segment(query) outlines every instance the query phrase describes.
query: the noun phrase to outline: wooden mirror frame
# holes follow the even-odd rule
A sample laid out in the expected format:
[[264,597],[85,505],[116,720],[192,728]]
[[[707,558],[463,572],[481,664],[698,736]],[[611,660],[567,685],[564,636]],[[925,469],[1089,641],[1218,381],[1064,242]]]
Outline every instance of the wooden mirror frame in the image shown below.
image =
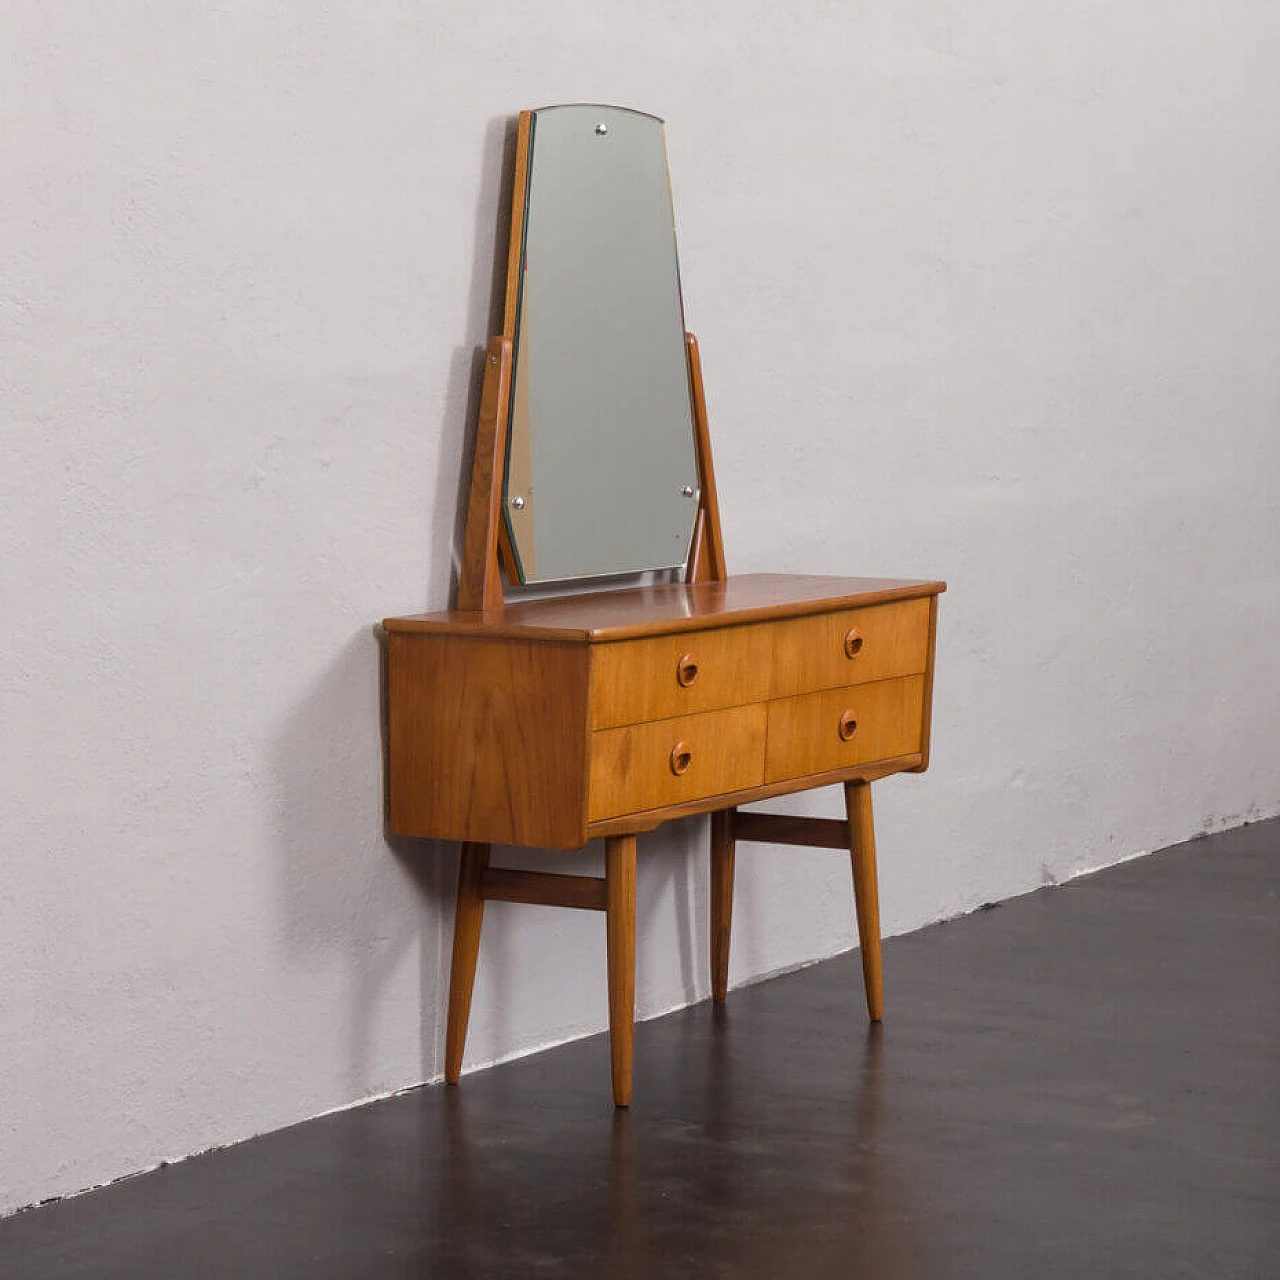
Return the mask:
[[[504,608],[503,576],[511,585],[519,582],[516,560],[503,513],[521,263],[529,169],[533,111],[520,112],[515,162],[502,333],[489,341],[484,363],[484,378],[474,451],[465,532],[454,608],[461,611],[492,611]],[[726,571],[698,345],[692,333],[685,333],[686,357],[700,493],[684,580],[689,583],[724,580]]]

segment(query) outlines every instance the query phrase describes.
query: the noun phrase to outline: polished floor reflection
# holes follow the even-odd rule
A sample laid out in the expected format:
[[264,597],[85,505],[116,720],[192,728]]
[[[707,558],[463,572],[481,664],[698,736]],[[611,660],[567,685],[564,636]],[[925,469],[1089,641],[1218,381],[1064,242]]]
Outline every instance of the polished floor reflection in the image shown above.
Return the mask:
[[432,1087],[275,1134],[0,1223],[0,1276],[39,1280],[130,1277],[506,1277],[997,1277],[1261,1277],[1280,1273],[1280,821],[1218,835],[887,943],[888,1023],[867,1031],[856,953],[731,995],[726,1011],[703,1004],[637,1028],[636,1106],[616,1114],[609,1102],[608,1044],[600,1036],[465,1078],[460,1089]]

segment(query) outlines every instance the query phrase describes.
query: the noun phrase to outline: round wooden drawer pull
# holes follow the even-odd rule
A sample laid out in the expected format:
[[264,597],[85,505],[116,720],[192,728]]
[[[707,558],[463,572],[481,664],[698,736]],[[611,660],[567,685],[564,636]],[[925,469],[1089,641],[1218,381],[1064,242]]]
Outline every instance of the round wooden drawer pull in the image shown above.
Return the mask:
[[838,733],[841,741],[848,742],[853,736],[857,727],[857,722],[855,714],[852,710],[846,710],[842,715],[838,723]]
[[843,642],[844,651],[847,658],[854,659],[862,650],[864,641],[859,629],[855,627],[849,629],[845,635]]
[[684,688],[690,687],[697,679],[699,672],[699,666],[697,661],[691,653],[685,653],[678,660],[676,672],[676,677],[679,685]]
[[680,776],[687,772],[692,763],[692,750],[685,742],[679,741],[672,749],[669,760],[671,772],[676,776]]

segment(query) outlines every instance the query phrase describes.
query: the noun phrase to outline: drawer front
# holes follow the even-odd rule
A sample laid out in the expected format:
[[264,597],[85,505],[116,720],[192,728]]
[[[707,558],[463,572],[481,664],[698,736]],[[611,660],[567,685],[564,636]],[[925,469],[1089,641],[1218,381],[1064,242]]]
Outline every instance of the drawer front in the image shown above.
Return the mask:
[[779,700],[769,703],[765,781],[771,783],[914,753],[920,750],[925,680],[921,674]]
[[702,711],[763,701],[769,697],[773,630],[767,625],[748,625],[597,645],[592,647],[592,728],[600,728],[657,720]]
[[767,710],[765,703],[603,730],[592,733],[589,820],[594,821],[709,797],[763,783]]
[[921,673],[927,666],[930,599],[923,598],[796,619],[778,624],[775,629],[772,693],[774,698]]

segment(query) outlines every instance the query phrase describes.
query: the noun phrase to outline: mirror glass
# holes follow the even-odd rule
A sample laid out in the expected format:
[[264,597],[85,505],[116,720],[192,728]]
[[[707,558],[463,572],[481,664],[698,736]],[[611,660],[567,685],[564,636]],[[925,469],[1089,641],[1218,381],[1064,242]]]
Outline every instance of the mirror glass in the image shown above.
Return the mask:
[[532,112],[516,324],[504,510],[522,583],[679,568],[687,561],[696,507],[698,482],[674,226],[662,120],[617,107],[572,104]]

